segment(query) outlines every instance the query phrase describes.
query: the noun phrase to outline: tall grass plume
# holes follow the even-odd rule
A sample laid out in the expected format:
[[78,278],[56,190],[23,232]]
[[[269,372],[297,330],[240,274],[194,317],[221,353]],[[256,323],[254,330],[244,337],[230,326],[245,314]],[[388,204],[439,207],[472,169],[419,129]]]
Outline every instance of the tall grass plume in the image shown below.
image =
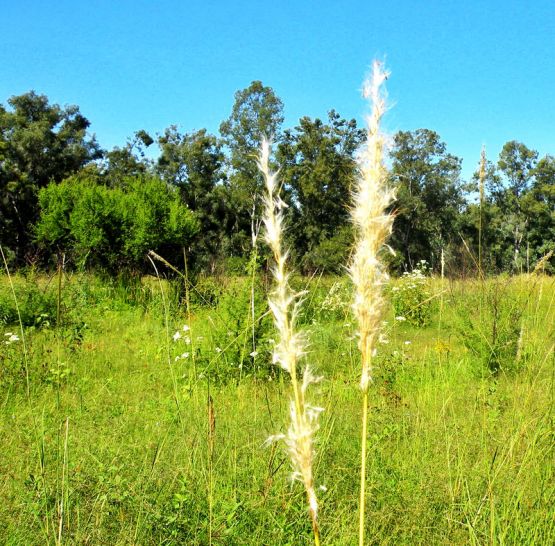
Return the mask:
[[359,506],[359,545],[364,543],[366,461],[368,406],[368,390],[372,377],[372,359],[377,342],[385,305],[382,289],[388,278],[384,265],[380,259],[380,253],[392,230],[393,214],[386,212],[394,197],[393,191],[387,187],[387,172],[384,161],[385,138],[380,129],[380,123],[386,107],[382,87],[389,74],[384,69],[382,63],[375,60],[371,78],[365,81],[363,89],[363,96],[370,101],[372,106],[371,112],[367,117],[367,140],[359,156],[359,173],[354,192],[354,205],[352,209],[352,219],[355,229],[355,245],[352,260],[349,268],[355,291],[353,307],[354,314],[358,322],[359,349],[361,354],[361,374],[360,385],[363,396],[361,447],[360,501]]
[[277,173],[271,171],[269,166],[270,144],[265,138],[262,142],[258,165],[265,181],[264,212],[263,221],[265,229],[265,238],[272,252],[275,263],[273,269],[275,287],[269,298],[269,302],[278,336],[273,355],[273,363],[278,365],[290,375],[293,394],[290,404],[290,413],[291,421],[287,434],[274,436],[269,440],[284,439],[290,456],[293,468],[293,478],[302,482],[305,487],[315,544],[320,545],[320,535],[318,521],[318,504],[313,477],[314,435],[318,427],[318,417],[322,409],[307,403],[306,396],[308,387],[319,380],[306,364],[299,378],[299,361],[306,355],[306,338],[295,329],[295,320],[298,314],[302,296],[291,289],[287,269],[287,252],[283,247],[283,210],[286,205],[279,196]]

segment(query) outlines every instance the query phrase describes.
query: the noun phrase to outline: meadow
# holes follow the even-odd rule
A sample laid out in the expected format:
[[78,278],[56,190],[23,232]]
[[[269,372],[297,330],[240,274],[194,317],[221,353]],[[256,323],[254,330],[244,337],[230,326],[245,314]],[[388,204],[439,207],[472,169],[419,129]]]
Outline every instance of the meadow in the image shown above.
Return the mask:
[[[49,276],[31,271],[0,279],[0,363],[0,536],[4,545],[83,544],[297,545],[314,543],[303,488],[292,480],[288,454],[280,443],[266,443],[268,437],[288,429],[289,377],[271,363],[276,334],[267,308],[268,276],[260,271],[244,277],[198,277],[186,286],[182,278],[110,277],[60,271]],[[366,529],[367,544],[550,544],[555,542],[555,357],[554,278],[538,274],[480,279],[440,279],[420,271],[392,281],[386,290],[387,314],[379,341],[369,393]],[[348,545],[357,544],[360,458],[360,359],[351,308],[352,288],[349,279],[340,277],[293,278],[294,287],[306,290],[299,325],[309,336],[307,360],[323,380],[312,388],[311,400],[324,409],[316,435],[314,476],[319,499],[321,544]]]

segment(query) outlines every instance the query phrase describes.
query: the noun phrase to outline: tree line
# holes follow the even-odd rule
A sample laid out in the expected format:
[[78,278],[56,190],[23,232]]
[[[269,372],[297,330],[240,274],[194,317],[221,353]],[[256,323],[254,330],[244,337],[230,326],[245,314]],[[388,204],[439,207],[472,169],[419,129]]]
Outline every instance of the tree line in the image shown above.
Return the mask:
[[[271,135],[274,143],[273,167],[280,170],[288,229],[287,236],[292,258],[303,272],[341,272],[348,258],[352,239],[349,213],[351,185],[356,174],[356,155],[366,136],[355,120],[348,120],[332,109],[325,120],[303,116],[294,128],[284,128],[283,103],[271,88],[257,81],[237,92],[230,117],[222,122],[217,136],[204,129],[184,134],[174,124],[155,137],[140,129],[123,146],[104,151],[88,131],[90,123],[77,106],[52,105],[46,96],[32,92],[9,98],[6,106],[0,105],[0,242],[8,260],[15,265],[36,264],[47,267],[63,257],[76,267],[94,267],[109,271],[149,269],[146,254],[151,249],[173,263],[182,263],[184,250],[191,269],[208,273],[222,271],[242,273],[251,256],[260,224],[261,178],[255,163],[261,136]],[[536,151],[515,140],[505,143],[495,163],[484,157],[471,180],[461,179],[461,159],[448,152],[440,136],[434,130],[420,129],[395,133],[390,153],[390,183],[396,188],[395,215],[389,264],[394,273],[409,270],[423,258],[437,271],[444,262],[449,275],[469,271],[527,271],[555,247],[555,156],[540,157]],[[155,144],[160,150],[155,160],[147,150]],[[555,265],[552,257],[547,269]]]

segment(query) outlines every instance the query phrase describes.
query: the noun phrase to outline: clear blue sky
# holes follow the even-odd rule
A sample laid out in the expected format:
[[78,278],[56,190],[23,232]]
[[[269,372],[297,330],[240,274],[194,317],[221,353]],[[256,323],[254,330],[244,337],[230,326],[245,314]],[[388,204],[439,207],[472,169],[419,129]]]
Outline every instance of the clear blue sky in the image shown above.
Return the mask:
[[0,100],[4,105],[8,97],[33,89],[59,104],[78,104],[103,148],[121,145],[139,128],[157,134],[171,124],[178,124],[183,132],[205,127],[214,133],[231,111],[234,92],[257,78],[272,87],[285,104],[286,126],[295,126],[300,116],[323,117],[333,107],[343,116],[361,120],[366,108],[360,96],[361,82],[373,57],[385,58],[392,75],[387,86],[393,106],[385,121],[389,131],[429,128],[438,131],[451,152],[463,158],[463,174],[468,175],[476,166],[483,143],[492,159],[496,158],[505,141],[516,138],[543,154],[555,152],[555,3],[548,0],[511,1],[461,0],[424,1],[392,0],[383,2],[361,1],[279,1],[76,0],[36,1],[26,0],[0,0]]

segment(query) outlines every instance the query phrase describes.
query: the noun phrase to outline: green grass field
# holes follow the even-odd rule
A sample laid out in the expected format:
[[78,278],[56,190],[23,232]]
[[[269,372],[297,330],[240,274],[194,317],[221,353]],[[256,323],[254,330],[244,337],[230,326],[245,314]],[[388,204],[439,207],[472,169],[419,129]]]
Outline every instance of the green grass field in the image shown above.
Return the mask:
[[[59,277],[26,275],[13,278],[15,300],[7,276],[0,278],[0,534],[2,545],[78,544],[300,545],[313,543],[302,484],[291,481],[288,456],[280,443],[265,444],[267,438],[288,428],[289,379],[270,365],[273,327],[266,308],[265,279],[200,279],[190,291],[190,315],[186,311],[185,294],[179,282],[148,279],[106,280],[83,274]],[[479,281],[393,281],[387,296],[398,303],[389,313],[375,361],[374,381],[369,394],[367,542],[371,544],[555,544],[555,279],[532,275]],[[295,284],[308,290],[300,323],[311,339],[308,360],[324,378],[312,391],[310,400],[324,408],[317,437],[315,474],[321,508],[320,519],[323,545],[357,544],[360,449],[360,363],[349,306],[350,288],[345,278],[295,279]]]

